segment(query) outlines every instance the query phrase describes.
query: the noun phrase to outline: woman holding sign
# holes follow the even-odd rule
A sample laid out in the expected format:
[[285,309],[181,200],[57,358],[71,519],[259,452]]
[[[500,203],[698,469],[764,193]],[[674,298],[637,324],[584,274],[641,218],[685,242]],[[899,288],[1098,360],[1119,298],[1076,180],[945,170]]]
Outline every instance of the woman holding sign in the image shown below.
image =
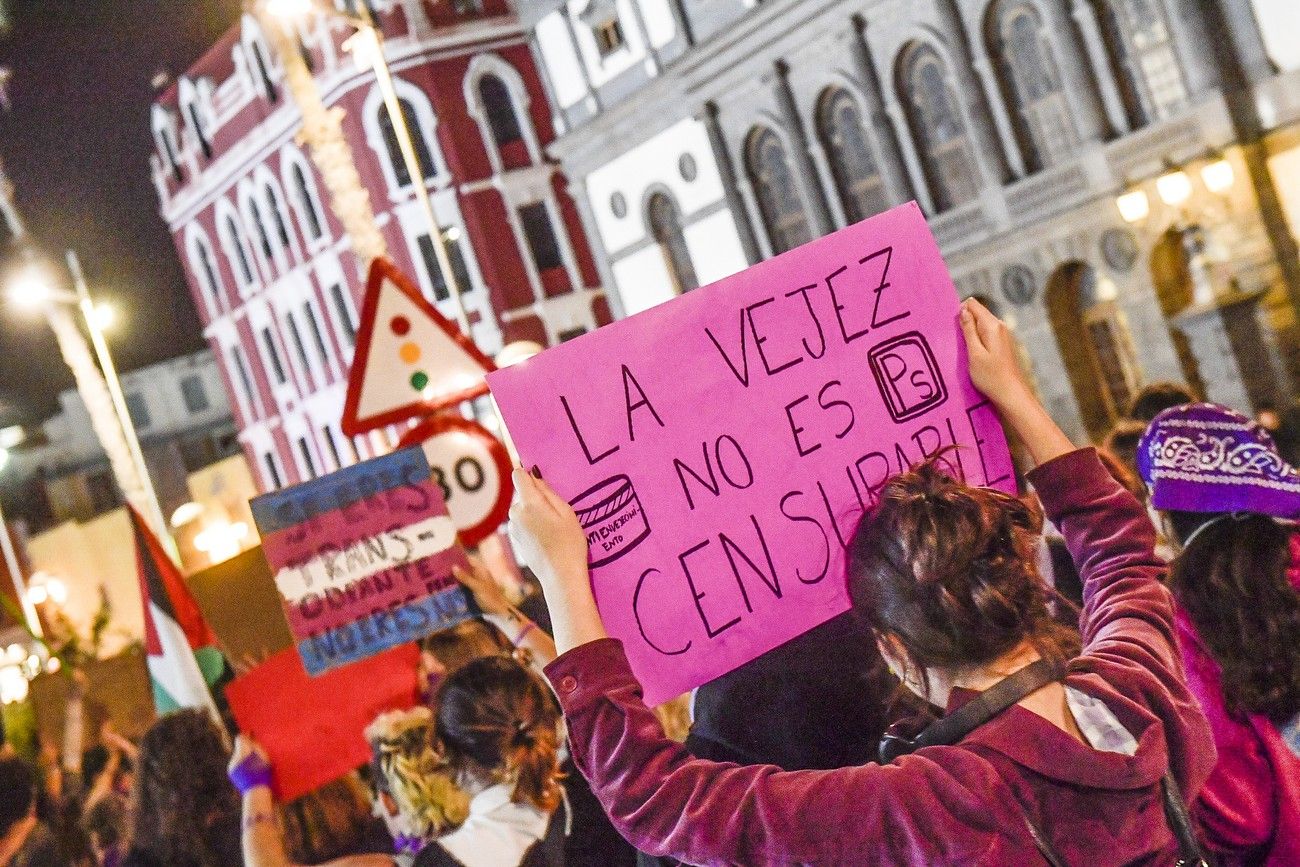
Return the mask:
[[973,381],[1025,443],[1038,466],[1031,477],[1050,517],[1063,531],[1085,583],[1081,654],[1053,620],[1034,556],[1040,524],[1019,500],[952,479],[941,457],[889,482],[856,531],[849,550],[848,585],[854,608],[870,623],[881,651],[908,687],[948,712],[915,737],[887,737],[881,752],[892,763],[822,771],[783,772],[771,766],[739,766],[694,759],[663,736],[617,641],[607,638],[590,589],[587,543],[571,508],[544,483],[518,470],[512,519],[519,550],[543,582],[561,655],[547,670],[567,716],[573,757],[620,830],[641,850],[694,863],[785,864],[1095,864],[1196,862],[1201,856],[1182,799],[1199,791],[1214,762],[1208,726],[1183,682],[1164,565],[1154,556],[1154,531],[1141,506],[1110,477],[1092,449],[1076,450],[1024,384],[1008,329],[978,303],[966,302],[961,315]]

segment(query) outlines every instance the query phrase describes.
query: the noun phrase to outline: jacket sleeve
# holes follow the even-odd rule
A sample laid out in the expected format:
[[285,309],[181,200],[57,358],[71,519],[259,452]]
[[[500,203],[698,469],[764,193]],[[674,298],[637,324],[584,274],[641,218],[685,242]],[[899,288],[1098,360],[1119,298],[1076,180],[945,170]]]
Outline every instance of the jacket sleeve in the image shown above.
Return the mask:
[[1084,605],[1080,625],[1085,654],[1106,655],[1126,666],[1137,666],[1182,678],[1181,658],[1175,642],[1173,600],[1162,582],[1167,568],[1154,552],[1156,537],[1154,528],[1142,505],[1110,476],[1092,447],[1065,454],[1033,470],[1029,476],[1048,516],[1062,532],[1082,580]]
[[[966,751],[943,747],[944,762],[916,754],[890,766],[869,765],[826,771],[783,771],[774,766],[743,766],[694,758],[681,746],[667,739],[652,712],[645,706],[620,642],[609,638],[574,648],[546,668],[564,709],[572,756],[618,831],[639,850],[696,864],[750,864],[974,863],[1015,817],[989,803],[988,790],[1001,784],[989,765]],[[958,835],[936,834],[936,829],[956,825],[964,829]]]
[[1181,654],[1176,643],[1173,598],[1164,583],[1167,566],[1155,553],[1156,531],[1143,506],[1111,476],[1091,447],[1065,454],[1037,468],[1029,475],[1049,517],[1062,532],[1083,581],[1083,610],[1080,622],[1083,644],[1083,667],[1091,668],[1162,721],[1171,766],[1188,800],[1199,791],[1214,764],[1215,754],[1208,725],[1185,681]]

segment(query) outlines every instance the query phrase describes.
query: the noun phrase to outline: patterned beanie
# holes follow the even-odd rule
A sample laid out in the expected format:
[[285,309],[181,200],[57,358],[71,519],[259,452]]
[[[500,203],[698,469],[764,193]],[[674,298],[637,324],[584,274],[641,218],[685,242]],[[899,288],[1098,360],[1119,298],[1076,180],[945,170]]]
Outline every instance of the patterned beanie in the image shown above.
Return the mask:
[[1216,404],[1198,403],[1171,408],[1157,415],[1141,438],[1136,455],[1139,473],[1152,492],[1152,505],[1159,510],[1207,513],[1248,512],[1289,519],[1300,518],[1300,474],[1279,455],[1272,439],[1262,426],[1238,413]]

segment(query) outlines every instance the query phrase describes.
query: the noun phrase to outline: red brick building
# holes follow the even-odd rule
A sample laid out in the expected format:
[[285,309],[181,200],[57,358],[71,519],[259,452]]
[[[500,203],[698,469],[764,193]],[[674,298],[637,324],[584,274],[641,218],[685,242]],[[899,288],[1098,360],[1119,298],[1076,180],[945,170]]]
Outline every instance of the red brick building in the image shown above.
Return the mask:
[[[157,150],[151,161],[162,214],[172,232],[210,345],[219,360],[240,430],[240,441],[265,490],[291,484],[384,451],[392,445],[396,430],[348,440],[338,428],[364,282],[347,236],[330,208],[325,186],[298,135],[302,117],[285,85],[284,66],[256,18],[248,15],[159,98],[150,116]],[[552,344],[609,321],[609,309],[565,179],[544,154],[555,134],[548,102],[521,27],[504,0],[390,0],[373,4],[386,38],[385,48],[448,251],[479,346],[490,356],[517,339]],[[359,69],[342,46],[353,30],[343,17],[318,16],[299,27],[300,44],[326,106],[343,110],[343,130],[391,257],[451,319],[454,314],[430,233],[372,72]]]

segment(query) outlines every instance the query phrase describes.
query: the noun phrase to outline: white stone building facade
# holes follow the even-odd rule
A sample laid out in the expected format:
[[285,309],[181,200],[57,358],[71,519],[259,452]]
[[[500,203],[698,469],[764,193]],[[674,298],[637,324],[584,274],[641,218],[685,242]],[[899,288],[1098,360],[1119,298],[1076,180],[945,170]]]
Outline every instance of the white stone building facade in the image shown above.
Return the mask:
[[[523,0],[520,7],[548,83],[560,137],[549,149],[561,162],[588,225],[606,286],[615,286],[623,312],[632,313],[912,198],[924,208],[962,294],[984,297],[1016,327],[1037,386],[1054,415],[1076,435],[1102,436],[1144,382],[1190,380],[1210,398],[1247,410],[1289,398],[1300,364],[1296,311],[1300,288],[1293,216],[1300,213],[1300,26],[1279,0],[774,0]],[[1122,217],[1116,199],[1128,192],[1146,206]]]

